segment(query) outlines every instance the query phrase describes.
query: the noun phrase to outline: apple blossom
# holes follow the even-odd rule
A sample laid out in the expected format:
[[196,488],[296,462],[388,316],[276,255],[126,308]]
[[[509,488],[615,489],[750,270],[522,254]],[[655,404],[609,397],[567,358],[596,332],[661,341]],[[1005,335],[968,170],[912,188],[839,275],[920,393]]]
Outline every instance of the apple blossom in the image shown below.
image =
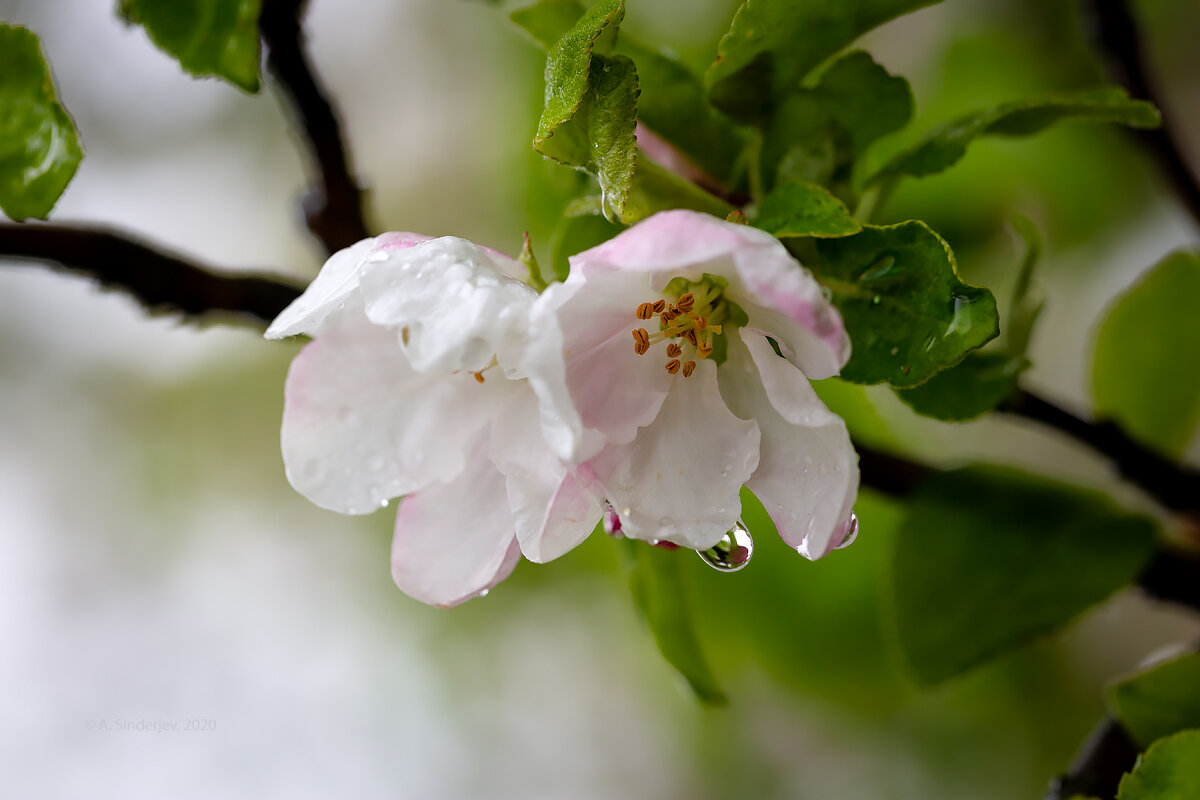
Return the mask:
[[281,440],[287,478],[296,489],[321,507],[349,514],[370,513],[400,495],[393,542],[392,572],[398,586],[416,599],[449,607],[481,593],[509,575],[522,552],[533,561],[545,561],[571,549],[590,532],[601,512],[597,499],[579,485],[542,439],[537,400],[525,377],[529,311],[537,295],[524,281],[529,275],[520,263],[456,237],[434,239],[401,232],[368,239],[333,255],[306,291],[275,320],[266,333],[270,339],[306,333],[314,338],[294,359],[286,381]]
[[741,511],[739,492],[744,484],[760,499],[785,541],[811,559],[820,558],[848,538],[858,483],[857,459],[843,421],[823,406],[808,382],[837,374],[848,358],[850,345],[839,316],[814,278],[768,233],[695,212],[677,209],[656,214],[601,245],[572,257],[569,279],[548,288],[534,305],[526,361],[531,381],[543,402],[543,424],[549,443],[563,459],[579,464],[577,480],[614,507],[623,536],[672,542],[702,551],[712,547],[734,528]]

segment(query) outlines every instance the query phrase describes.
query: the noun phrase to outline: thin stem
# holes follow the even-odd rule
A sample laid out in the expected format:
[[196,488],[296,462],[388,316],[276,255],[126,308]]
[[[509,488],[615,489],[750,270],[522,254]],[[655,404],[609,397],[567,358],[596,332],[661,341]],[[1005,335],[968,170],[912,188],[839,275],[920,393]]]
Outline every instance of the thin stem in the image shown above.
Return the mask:
[[354,178],[338,120],[333,107],[316,77],[304,49],[304,37],[300,21],[305,5],[304,0],[264,0],[260,16],[260,31],[267,50],[267,67],[291,107],[311,162],[319,172],[320,180],[311,187],[302,204],[308,228],[321,242],[329,254],[370,236],[364,215],[362,190]]

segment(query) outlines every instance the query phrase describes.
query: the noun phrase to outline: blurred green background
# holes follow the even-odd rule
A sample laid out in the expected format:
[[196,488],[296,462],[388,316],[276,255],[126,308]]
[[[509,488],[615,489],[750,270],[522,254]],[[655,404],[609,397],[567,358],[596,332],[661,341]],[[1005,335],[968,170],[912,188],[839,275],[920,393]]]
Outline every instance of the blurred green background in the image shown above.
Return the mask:
[[[740,574],[718,574],[690,556],[705,643],[733,702],[727,710],[703,710],[662,660],[634,611],[614,543],[600,536],[550,566],[525,565],[486,598],[448,612],[427,608],[396,591],[387,571],[392,511],[351,519],[317,509],[287,487],[277,449],[283,378],[296,345],[262,342],[255,331],[150,321],[131,301],[25,265],[0,269],[0,773],[11,797],[768,798],[1037,798],[1102,713],[1101,686],[1160,647],[1200,635],[1200,621],[1127,593],[1060,634],[931,693],[914,690],[891,652],[882,577],[899,508],[865,491],[857,507],[863,529],[855,545],[814,565],[760,530],[754,562]],[[542,55],[491,5],[466,0],[312,0],[307,25],[317,69],[339,104],[358,171],[370,188],[371,212],[378,228],[458,235],[513,253],[525,229],[547,259],[558,213],[579,188],[579,175],[544,161],[529,147],[541,102]],[[88,155],[53,218],[113,224],[213,264],[312,276],[322,261],[295,211],[306,178],[277,99],[189,78],[102,3],[0,0],[0,19],[27,24],[42,36],[66,105],[80,128]],[[1004,222],[1015,211],[1033,217],[1047,237],[1041,283],[1049,305],[1035,336],[1028,385],[1083,412],[1092,325],[1106,302],[1167,251],[1198,237],[1125,131],[1066,123],[1031,141],[981,140],[956,170],[902,186],[880,217],[925,219],[954,245],[964,277],[1006,298],[1018,250]],[[879,146],[879,159],[957,114],[1042,91],[1094,86],[1102,77],[1073,0],[950,0],[875,31],[863,43],[883,65],[913,81],[919,115],[909,130]],[[876,440],[945,464],[983,457],[1075,479],[1141,505],[1092,455],[1053,434],[1003,419],[954,426],[916,418],[884,388],[865,393]],[[1200,159],[1200,6],[1190,0],[1139,1],[1157,79],[1195,159]],[[737,4],[732,0],[629,0],[626,31],[674,51],[702,71]],[[216,731],[167,733],[115,731],[118,721],[215,719]]]

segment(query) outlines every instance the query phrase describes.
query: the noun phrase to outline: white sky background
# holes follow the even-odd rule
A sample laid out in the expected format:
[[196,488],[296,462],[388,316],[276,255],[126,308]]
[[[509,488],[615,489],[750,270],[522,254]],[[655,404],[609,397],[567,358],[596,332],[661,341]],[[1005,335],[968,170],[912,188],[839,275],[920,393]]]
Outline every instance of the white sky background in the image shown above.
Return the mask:
[[[186,328],[145,317],[131,302],[40,269],[0,268],[0,559],[0,797],[245,798],[694,797],[705,776],[693,772],[688,730],[697,714],[634,621],[625,593],[585,584],[569,603],[531,594],[498,627],[455,639],[439,633],[446,615],[423,608],[391,587],[387,571],[387,520],[342,518],[309,505],[286,486],[276,446],[280,396],[210,396],[200,389],[209,375],[281,374],[291,352],[243,330]],[[213,264],[313,274],[320,261],[295,211],[305,177],[276,100],[185,77],[137,31],[117,24],[108,1],[0,2],[0,18],[34,26],[48,50],[63,99],[83,133],[87,156],[53,218],[111,223]],[[523,46],[485,5],[457,0],[313,0],[308,22],[319,72],[341,105],[360,174],[387,181],[375,187],[381,223],[433,234],[458,233],[506,250],[515,247],[522,215],[504,181],[528,136],[494,126],[525,98],[477,67],[489,58],[510,58]],[[916,773],[904,744],[861,732],[751,686],[728,719],[734,747],[758,747],[787,777],[780,796],[846,797],[881,780],[899,797],[920,796],[931,780]],[[118,721],[215,719],[215,732],[116,732]],[[1094,283],[1080,312],[1091,316],[1127,279],[1113,267]],[[1078,374],[1045,366],[1033,374],[1038,383],[1079,399]],[[1188,629],[1175,618],[1139,622],[1147,647]],[[1055,337],[1084,337],[1079,318],[1053,309],[1045,324]],[[1105,638],[1103,620],[1075,635],[1077,644]],[[1152,248],[1186,232],[1172,222]],[[796,750],[819,754],[799,769]],[[88,731],[87,721],[104,720],[110,731]]]

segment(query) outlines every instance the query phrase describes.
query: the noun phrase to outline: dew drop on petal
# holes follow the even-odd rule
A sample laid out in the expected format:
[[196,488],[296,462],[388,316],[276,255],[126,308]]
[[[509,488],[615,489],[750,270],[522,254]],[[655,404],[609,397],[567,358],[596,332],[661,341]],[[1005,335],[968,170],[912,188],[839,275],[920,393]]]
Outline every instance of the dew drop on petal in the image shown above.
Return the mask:
[[859,530],[859,521],[855,512],[852,510],[848,519],[844,521],[835,534],[835,538],[840,538],[840,542],[834,549],[841,549],[846,547],[853,543],[857,537]]
[[491,589],[482,589],[477,595],[477,597],[481,598],[485,597],[489,594],[490,590]]
[[749,562],[753,554],[754,543],[750,533],[740,521],[731,530],[727,532],[717,544],[707,550],[697,551],[701,558],[713,568],[723,572],[735,572],[744,568]]
[[615,538],[623,538],[621,519],[616,510],[611,506],[607,506],[604,511],[602,520],[604,529],[607,534]]

